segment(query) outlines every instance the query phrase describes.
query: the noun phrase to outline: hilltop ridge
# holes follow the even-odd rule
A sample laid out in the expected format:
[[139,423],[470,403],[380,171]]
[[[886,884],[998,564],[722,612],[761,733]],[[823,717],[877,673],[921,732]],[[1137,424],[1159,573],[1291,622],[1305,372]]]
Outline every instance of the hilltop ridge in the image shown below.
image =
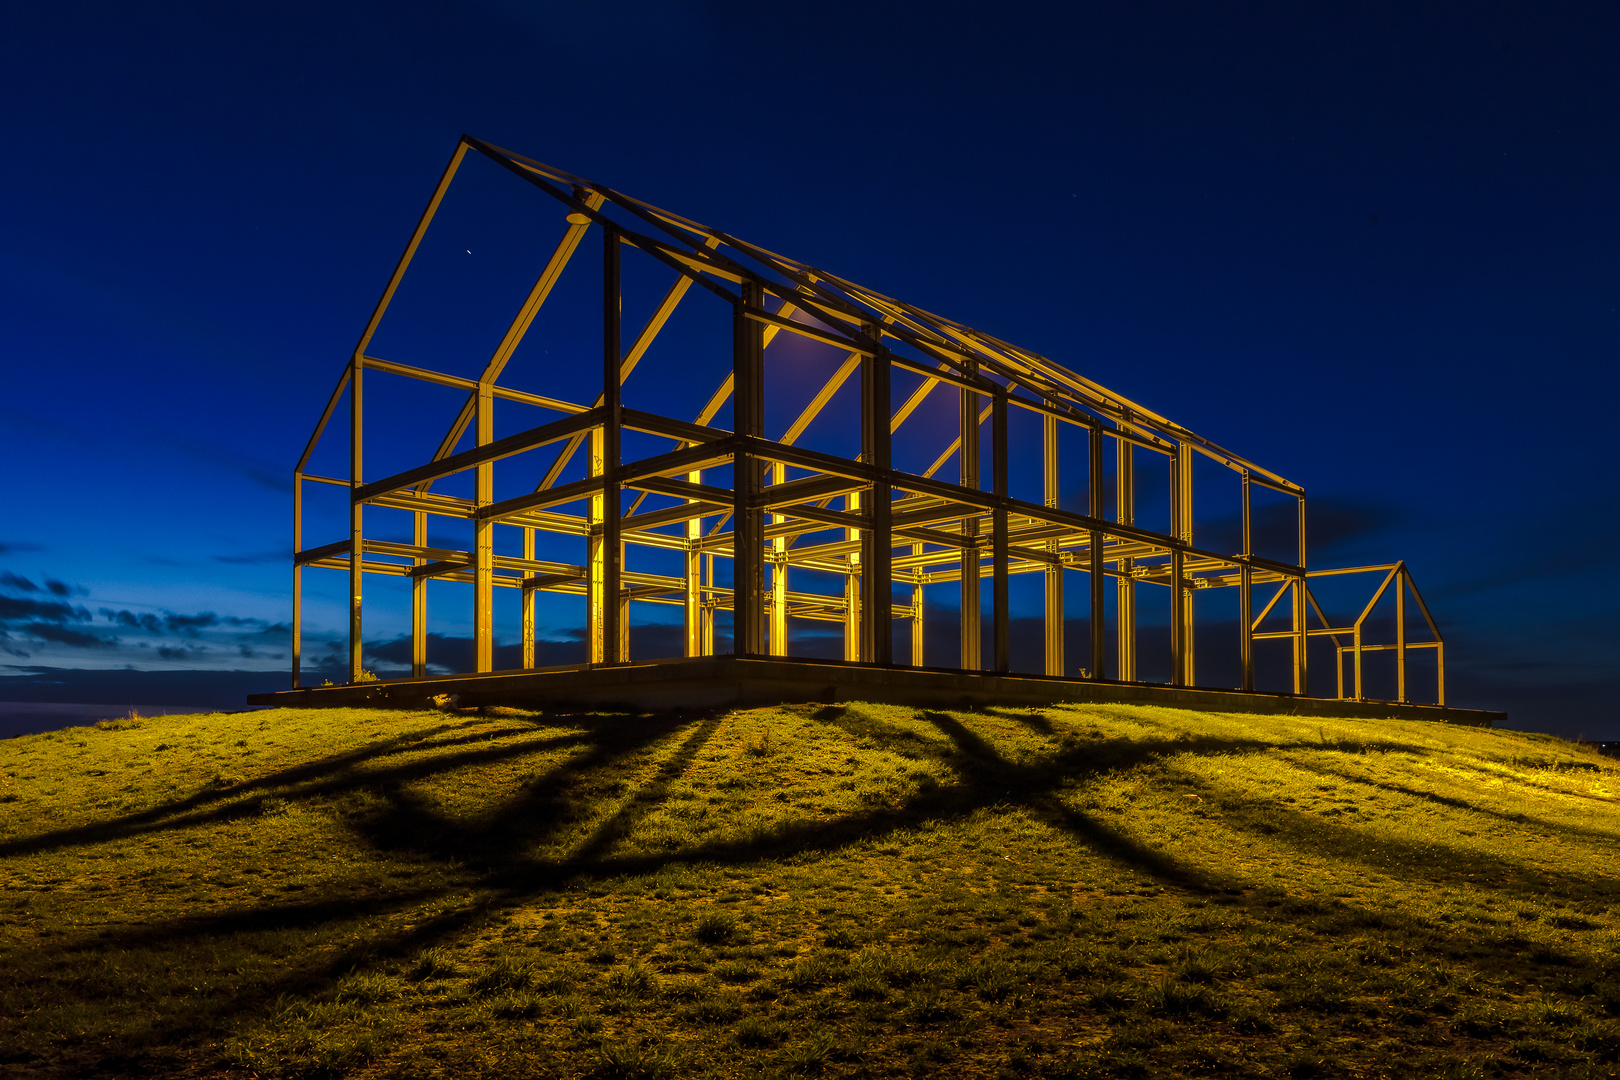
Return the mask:
[[1184,1076],[1612,1075],[1620,1050],[1615,903],[1620,894],[1620,763],[1551,736],[1419,722],[1232,715],[1130,705],[936,710],[860,703],[651,715],[321,710],[135,719],[0,741],[0,853],[8,885],[0,906],[0,1061],[20,1076],[739,1076],[743,1075]]

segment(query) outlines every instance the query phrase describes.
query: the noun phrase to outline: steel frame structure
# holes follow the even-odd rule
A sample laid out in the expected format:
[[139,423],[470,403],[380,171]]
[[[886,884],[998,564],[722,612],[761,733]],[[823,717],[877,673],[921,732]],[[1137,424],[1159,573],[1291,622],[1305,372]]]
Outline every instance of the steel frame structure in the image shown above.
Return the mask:
[[[1354,668],[1349,696],[1362,700],[1364,653],[1395,651],[1398,701],[1407,702],[1409,652],[1432,647],[1444,705],[1443,644],[1405,565],[1307,571],[1304,488],[1037,354],[476,138],[462,136],[294,470],[293,686],[301,685],[303,569],[332,568],[348,573],[348,676],[360,680],[366,575],[405,577],[412,583],[412,679],[427,676],[428,580],[471,584],[476,672],[494,670],[494,589],[521,590],[523,667],[535,667],[535,595],[552,591],[585,597],[588,666],[626,662],[631,603],[681,606],[686,657],[714,654],[716,611],[732,610],[734,651],[739,656],[787,656],[789,616],[842,624],[845,661],[922,667],[925,585],[960,581],[960,670],[1010,670],[1009,583],[1019,573],[1043,576],[1045,674],[1069,675],[1064,649],[1065,570],[1085,572],[1091,634],[1084,677],[1098,681],[1137,681],[1139,589],[1169,589],[1171,686],[1196,686],[1194,597],[1205,589],[1236,588],[1242,690],[1255,690],[1255,644],[1288,642],[1294,694],[1307,694],[1308,639],[1327,636],[1338,651],[1337,695],[1346,698],[1345,661]],[[370,355],[372,338],[467,154],[480,154],[561,205],[563,234],[478,378],[451,375]],[[602,243],[602,390],[589,404],[502,385],[502,372],[581,244],[594,232]],[[688,294],[730,306],[731,369],[695,418],[675,418],[625,407],[621,388]],[[466,394],[432,460],[394,475],[366,480],[364,388],[372,373],[449,386]],[[784,432],[770,439],[763,424],[767,350],[786,333],[840,349],[845,359]],[[1199,455],[1236,474],[1241,486],[1241,551],[1227,554],[1194,546],[1193,464]],[[955,395],[956,436],[921,475],[893,468],[890,440],[931,394]],[[621,258],[627,247],[657,259],[674,275],[668,292],[645,327],[626,343],[622,327]],[[860,455],[850,459],[795,445],[806,428],[851,378],[860,390]],[[1297,555],[1293,562],[1264,558],[1252,551],[1251,490],[1258,486],[1296,501]],[[1333,627],[1310,590],[1310,577],[1374,571],[1385,577],[1352,626]],[[1008,425],[1012,415],[1041,426],[1043,499],[1035,503],[1009,494]],[[348,536],[323,546],[303,547],[305,485],[349,488]],[[1169,467],[1170,529],[1160,533],[1136,524],[1138,450],[1163,456]],[[349,477],[318,476],[308,468],[323,433],[346,397],[350,422]],[[518,498],[494,499],[496,463],[547,449],[553,456],[538,487]],[[1086,512],[1059,508],[1062,432],[1085,445]],[[548,409],[558,419],[495,439],[496,400]],[[366,537],[366,509],[387,508],[412,514],[413,544]],[[472,551],[428,546],[429,514],[473,522]],[[587,555],[578,565],[535,558],[537,532],[579,537]],[[1373,607],[1394,585],[1398,611],[1393,644],[1363,640]],[[625,559],[638,546],[681,552],[684,574],[634,571]],[[836,594],[793,588],[788,577],[799,569],[831,573],[844,584]],[[620,451],[626,431],[668,440],[663,452],[627,462]],[[470,469],[475,481],[471,500],[433,492],[434,481]],[[1406,595],[1416,599],[1433,640],[1407,640]],[[521,529],[522,557],[495,553],[496,526]],[[982,657],[982,579],[991,580],[990,658]],[[909,657],[892,656],[895,619],[911,622]],[[584,479],[559,480],[582,449],[588,457]],[[1111,666],[1105,632],[1108,581],[1114,590]],[[730,586],[716,578],[716,561],[731,563]],[[1105,498],[1104,462],[1112,463],[1112,500]],[[714,425],[729,399],[732,428]],[[955,460],[954,478],[935,475]]]

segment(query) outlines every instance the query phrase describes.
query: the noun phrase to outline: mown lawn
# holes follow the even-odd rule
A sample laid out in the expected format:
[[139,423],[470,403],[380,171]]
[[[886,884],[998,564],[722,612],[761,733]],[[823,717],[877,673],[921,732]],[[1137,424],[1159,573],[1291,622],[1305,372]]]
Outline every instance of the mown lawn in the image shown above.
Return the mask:
[[1615,908],[1620,892],[1620,764],[1549,737],[1403,721],[1325,721],[1119,706],[948,712],[854,704],[671,715],[291,711],[155,718],[0,741],[0,1071],[9,1076],[511,1077],[762,1076],[1611,1076],[1620,1071],[1620,993]]

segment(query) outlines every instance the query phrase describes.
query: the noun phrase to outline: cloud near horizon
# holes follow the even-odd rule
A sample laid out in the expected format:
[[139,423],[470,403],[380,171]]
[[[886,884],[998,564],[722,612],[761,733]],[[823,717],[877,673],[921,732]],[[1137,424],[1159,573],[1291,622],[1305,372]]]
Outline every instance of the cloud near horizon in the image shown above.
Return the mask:
[[86,605],[69,602],[71,597],[90,595],[85,588],[48,577],[37,581],[10,571],[0,571],[0,653],[19,659],[31,659],[42,651],[59,656],[63,650],[94,654],[101,663],[114,661],[210,664],[243,660],[285,660],[290,626],[252,617],[222,616],[209,610],[190,614],[166,610],[140,612],[99,606],[94,612]]

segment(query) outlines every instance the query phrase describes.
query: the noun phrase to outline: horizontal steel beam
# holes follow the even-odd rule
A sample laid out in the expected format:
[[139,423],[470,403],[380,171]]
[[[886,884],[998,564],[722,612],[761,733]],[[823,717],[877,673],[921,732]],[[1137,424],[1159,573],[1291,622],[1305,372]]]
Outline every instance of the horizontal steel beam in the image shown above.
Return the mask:
[[352,500],[357,503],[366,503],[379,496],[429,480],[435,479],[561,440],[600,425],[608,418],[608,410],[599,407],[482,445],[368,484],[361,485],[354,490]]

